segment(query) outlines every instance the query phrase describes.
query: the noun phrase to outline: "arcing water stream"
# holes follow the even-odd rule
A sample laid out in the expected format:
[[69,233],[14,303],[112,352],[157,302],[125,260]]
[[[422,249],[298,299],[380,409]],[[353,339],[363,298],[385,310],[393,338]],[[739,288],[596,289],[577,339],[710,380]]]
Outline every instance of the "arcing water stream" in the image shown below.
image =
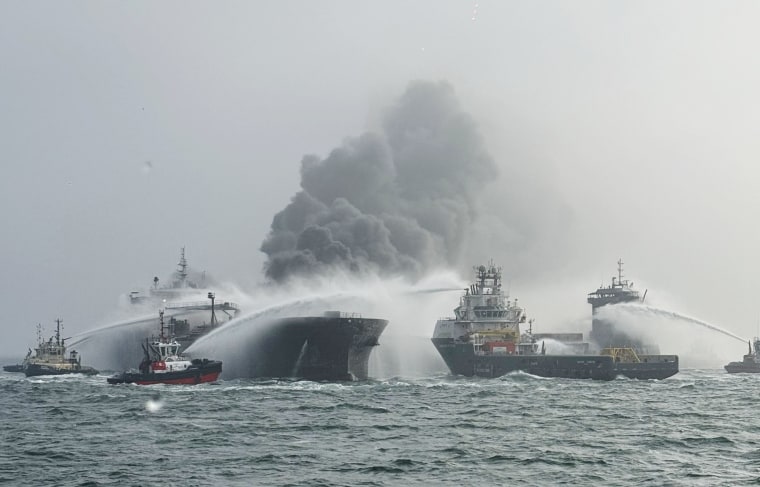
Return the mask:
[[647,305],[635,303],[622,303],[610,306],[616,310],[656,316],[673,319],[695,324],[730,337],[745,343],[747,340],[725,329],[698,319],[675,312],[654,307]]

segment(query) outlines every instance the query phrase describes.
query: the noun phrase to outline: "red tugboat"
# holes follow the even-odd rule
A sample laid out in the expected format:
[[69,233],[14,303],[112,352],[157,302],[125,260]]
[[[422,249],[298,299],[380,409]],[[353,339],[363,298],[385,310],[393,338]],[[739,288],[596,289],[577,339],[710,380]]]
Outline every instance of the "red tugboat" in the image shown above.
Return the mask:
[[190,360],[179,353],[181,345],[173,338],[166,336],[162,309],[159,314],[160,318],[160,333],[159,338],[151,343],[147,340],[143,347],[145,355],[139,366],[139,371],[129,371],[107,378],[109,384],[135,383],[140,385],[161,384],[196,384],[216,381],[222,371],[222,361],[203,359],[196,359]]

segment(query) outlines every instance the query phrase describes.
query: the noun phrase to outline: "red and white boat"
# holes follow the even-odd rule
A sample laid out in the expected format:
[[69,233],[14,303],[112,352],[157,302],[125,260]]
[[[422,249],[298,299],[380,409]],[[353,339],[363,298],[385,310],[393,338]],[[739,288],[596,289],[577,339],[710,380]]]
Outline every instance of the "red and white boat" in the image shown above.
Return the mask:
[[107,378],[108,384],[134,383],[143,385],[158,384],[196,384],[216,381],[222,371],[222,362],[208,359],[188,359],[180,354],[181,345],[173,338],[167,336],[163,318],[164,311],[160,311],[160,336],[152,342],[147,341],[143,346],[145,354],[138,371],[132,370]]

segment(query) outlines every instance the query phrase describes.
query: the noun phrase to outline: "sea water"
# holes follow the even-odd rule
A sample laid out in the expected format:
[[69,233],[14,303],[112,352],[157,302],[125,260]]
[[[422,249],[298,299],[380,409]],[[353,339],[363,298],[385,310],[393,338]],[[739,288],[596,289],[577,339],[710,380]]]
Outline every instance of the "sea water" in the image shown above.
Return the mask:
[[616,380],[609,382],[544,378],[516,373],[497,379],[463,378],[444,374],[349,383],[236,380],[193,386],[166,386],[107,385],[105,375],[24,378],[23,374],[0,373],[0,484],[37,486],[164,485],[168,486],[249,485],[581,485],[746,485],[760,482],[760,375],[730,375],[721,370],[691,370],[661,381]]

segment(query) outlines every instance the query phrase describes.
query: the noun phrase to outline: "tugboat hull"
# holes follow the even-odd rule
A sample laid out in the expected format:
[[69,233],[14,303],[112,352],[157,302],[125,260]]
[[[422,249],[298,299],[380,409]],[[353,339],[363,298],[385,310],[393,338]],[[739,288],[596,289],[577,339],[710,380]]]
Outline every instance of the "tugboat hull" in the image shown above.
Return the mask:
[[723,367],[729,373],[760,373],[760,338],[755,337],[754,340],[754,351],[752,343],[748,343],[748,354],[745,354],[742,362],[731,362]]
[[128,372],[107,378],[108,384],[114,384],[133,383],[141,385],[164,384],[169,384],[178,385],[182,384],[189,385],[212,382],[217,380],[222,371],[222,362],[205,360],[199,364],[194,365],[184,370],[158,373],[154,372],[147,373],[133,372]]
[[50,375],[84,374],[85,375],[94,375],[98,374],[98,370],[88,366],[79,366],[71,367],[59,366],[52,364],[27,364],[23,371],[27,377]]
[[12,365],[7,365],[3,366],[3,370],[6,372],[13,372],[20,373],[24,372],[24,370],[25,366],[21,364],[14,364]]
[[732,362],[724,366],[725,370],[729,373],[760,373],[760,364],[754,363],[748,364],[741,362]]

